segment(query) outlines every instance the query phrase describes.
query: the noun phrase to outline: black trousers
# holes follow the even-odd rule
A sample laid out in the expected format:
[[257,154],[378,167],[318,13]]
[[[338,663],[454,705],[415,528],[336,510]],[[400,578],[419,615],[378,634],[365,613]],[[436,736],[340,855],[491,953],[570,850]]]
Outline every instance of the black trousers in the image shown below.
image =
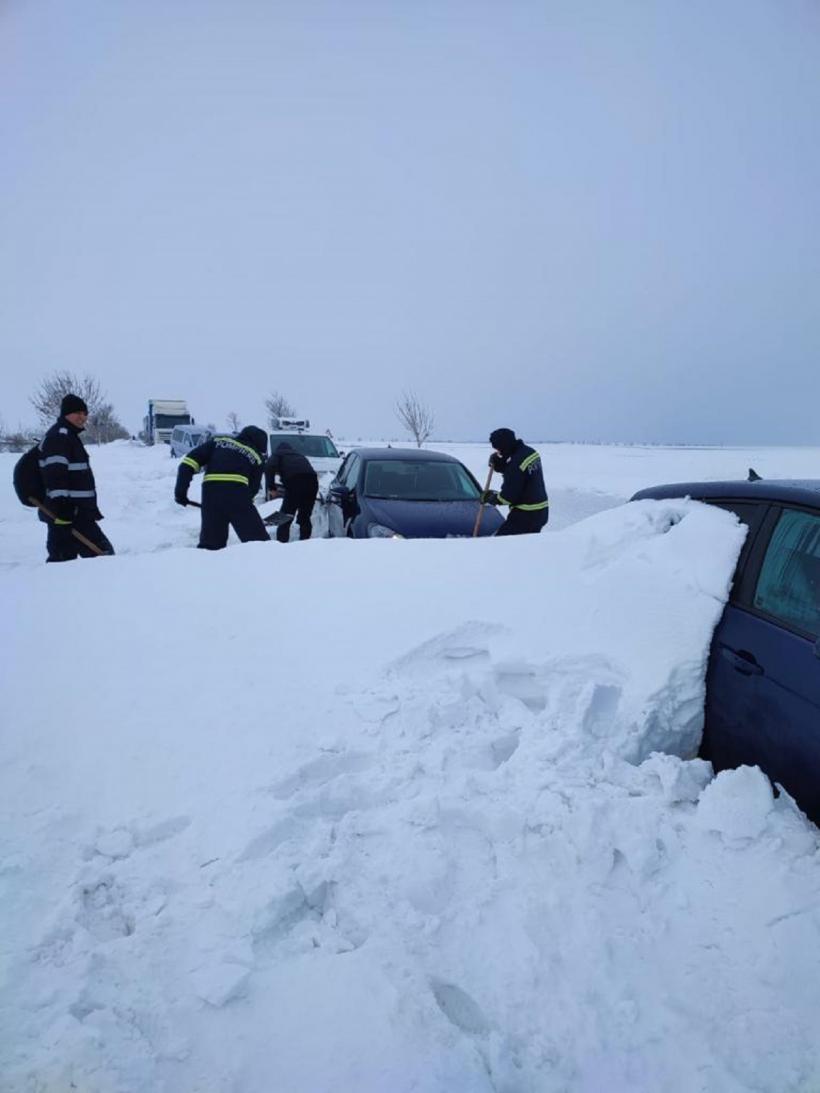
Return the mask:
[[216,550],[224,548],[228,542],[229,527],[232,527],[241,542],[256,541],[269,541],[269,536],[247,487],[237,483],[203,483],[202,492],[201,527],[198,548]]
[[548,521],[549,508],[534,511],[524,511],[517,509],[511,509],[504,523],[495,534],[497,536],[527,534],[539,533]]
[[[300,540],[309,539],[312,533],[312,514],[318,492],[318,477],[314,474],[300,474],[288,479],[281,508],[282,513],[295,514],[300,533]],[[279,542],[289,542],[290,521],[281,525],[277,529],[276,537]]]
[[99,556],[74,536],[72,530],[77,531],[106,554],[112,555],[115,553],[112,545],[100,528],[98,523],[90,516],[76,514],[71,525],[58,525],[50,522],[48,527],[47,542],[47,562],[56,562],[73,560],[79,557],[87,558]]

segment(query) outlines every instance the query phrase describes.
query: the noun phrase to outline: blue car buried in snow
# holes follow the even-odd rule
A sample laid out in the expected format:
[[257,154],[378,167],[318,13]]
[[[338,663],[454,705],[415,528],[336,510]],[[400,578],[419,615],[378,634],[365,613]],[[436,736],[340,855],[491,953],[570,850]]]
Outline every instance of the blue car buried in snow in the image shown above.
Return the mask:
[[[471,537],[480,505],[481,488],[472,474],[459,460],[446,454],[422,449],[362,448],[349,451],[327,491],[328,533],[330,537],[371,538],[428,538]],[[493,535],[504,520],[495,508],[485,505],[479,529],[479,536]]]
[[689,497],[733,512],[749,530],[738,561],[730,596],[713,637],[707,675],[704,730],[701,753],[717,770],[755,764],[775,783],[783,786],[812,820],[820,824],[820,481],[762,480],[751,472],[749,481],[674,484],[649,488],[634,495],[633,500]]

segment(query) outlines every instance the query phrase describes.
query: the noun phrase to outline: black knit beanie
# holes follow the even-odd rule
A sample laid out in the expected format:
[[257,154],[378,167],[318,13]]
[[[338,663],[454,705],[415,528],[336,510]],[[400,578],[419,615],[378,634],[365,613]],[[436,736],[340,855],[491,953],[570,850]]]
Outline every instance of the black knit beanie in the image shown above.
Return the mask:
[[76,395],[69,393],[64,396],[61,403],[61,415],[64,416],[77,412],[88,413],[88,408],[86,403],[83,399]]
[[247,426],[242,429],[237,438],[239,442],[249,445],[262,456],[266,455],[267,449],[267,435],[261,428],[254,426]]
[[510,428],[498,428],[491,433],[489,439],[491,446],[505,457],[509,456],[515,448],[517,442],[515,434]]

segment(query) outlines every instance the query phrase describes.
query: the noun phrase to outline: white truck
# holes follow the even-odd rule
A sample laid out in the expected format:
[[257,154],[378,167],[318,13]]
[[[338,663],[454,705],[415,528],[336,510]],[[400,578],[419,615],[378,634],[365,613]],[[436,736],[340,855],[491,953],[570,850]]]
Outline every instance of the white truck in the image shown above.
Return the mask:
[[158,443],[170,443],[171,435],[175,426],[196,424],[189,413],[185,400],[170,400],[150,399],[148,403],[148,412],[144,419],[143,436],[147,444],[152,445]]
[[269,434],[269,451],[272,455],[281,443],[285,442],[293,449],[306,457],[320,478],[320,489],[322,476],[326,476],[327,481],[335,475],[341,464],[341,455],[328,431],[324,432],[312,430],[309,419],[290,417],[273,417]]

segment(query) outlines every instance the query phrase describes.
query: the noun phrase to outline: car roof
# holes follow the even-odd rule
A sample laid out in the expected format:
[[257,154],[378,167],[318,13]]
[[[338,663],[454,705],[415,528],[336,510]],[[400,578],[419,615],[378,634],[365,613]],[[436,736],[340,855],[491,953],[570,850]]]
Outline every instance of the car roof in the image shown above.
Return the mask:
[[289,437],[299,438],[307,436],[311,437],[320,436],[335,441],[333,437],[329,436],[326,432],[322,432],[318,430],[292,430],[270,429],[268,434],[272,437],[280,437],[285,439]]
[[820,508],[820,479],[762,479],[753,481],[721,481],[677,483],[649,487],[634,494],[631,500],[652,499],[662,499],[687,496],[698,499],[743,499],[767,502],[780,502],[805,505]]
[[391,460],[414,461],[422,462],[427,461],[461,463],[457,458],[448,454],[435,451],[415,448],[392,448],[368,447],[350,449],[365,461],[377,459],[382,460]]

